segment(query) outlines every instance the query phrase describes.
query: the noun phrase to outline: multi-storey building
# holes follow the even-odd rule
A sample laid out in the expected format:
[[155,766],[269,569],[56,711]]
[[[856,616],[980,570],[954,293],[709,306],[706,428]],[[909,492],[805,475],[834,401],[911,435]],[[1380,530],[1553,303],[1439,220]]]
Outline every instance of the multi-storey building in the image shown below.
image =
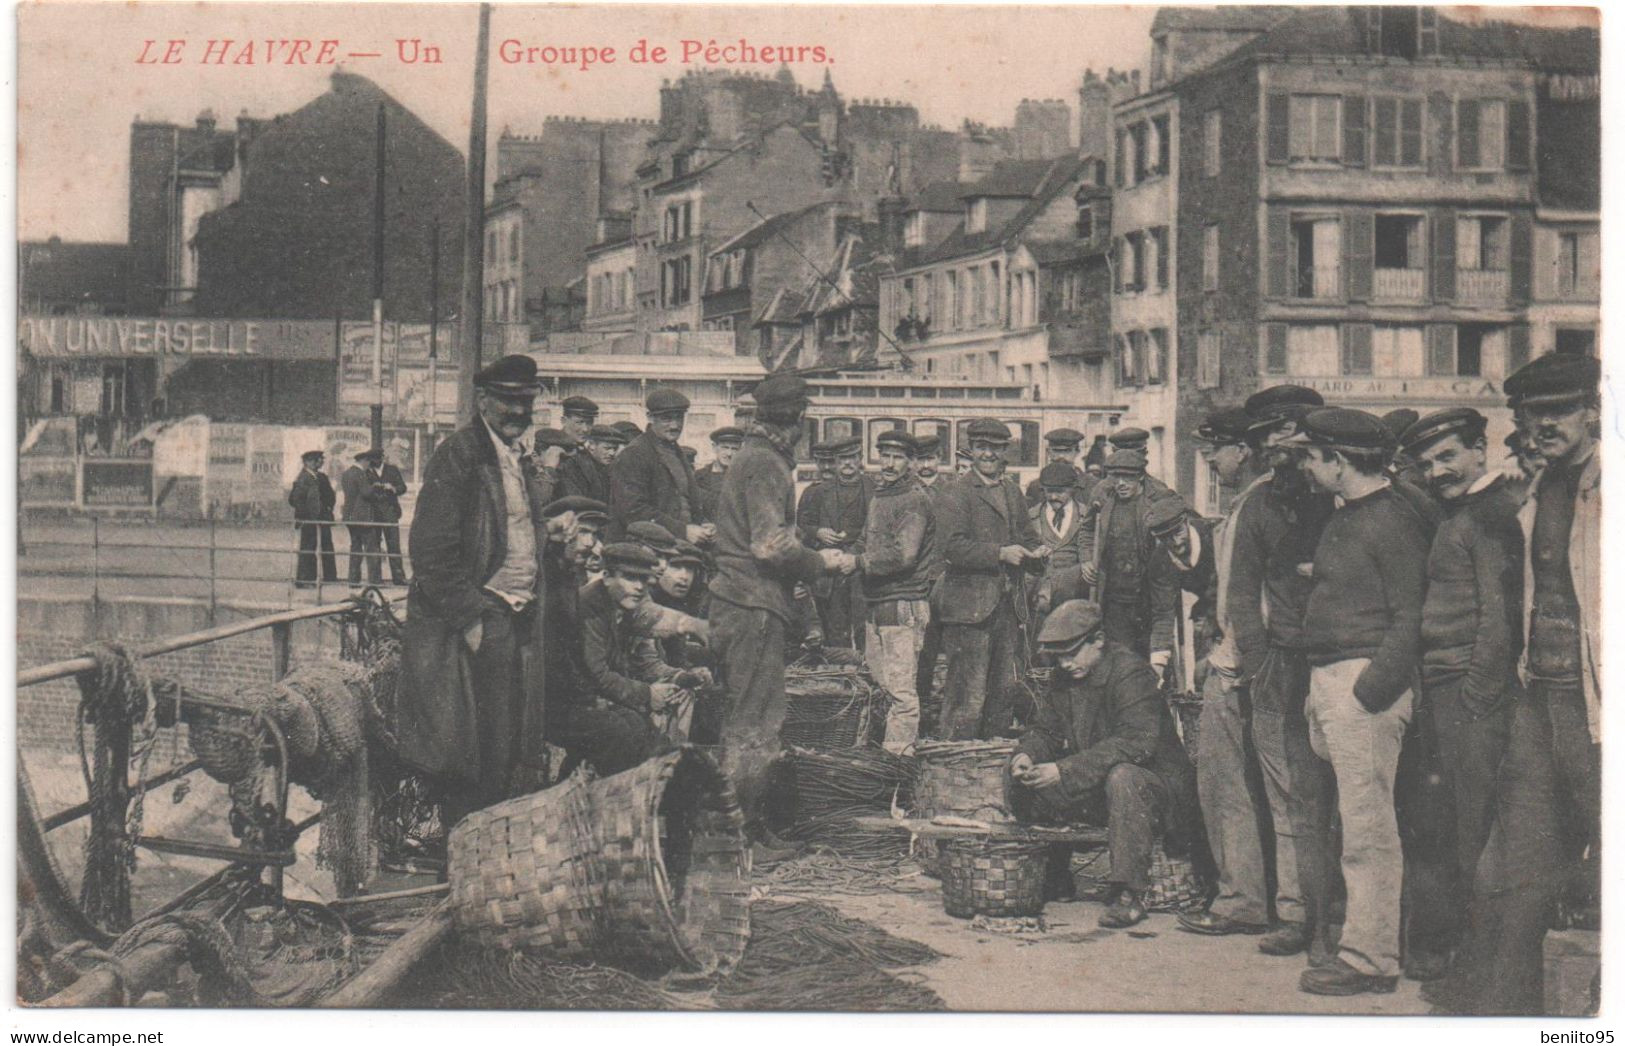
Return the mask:
[[636,247],[631,235],[630,215],[610,214],[600,217],[595,244],[588,248],[585,284],[585,315],[581,325],[585,331],[629,331],[635,329],[636,317],[635,277]]
[[759,337],[751,325],[779,290],[799,290],[835,262],[836,248],[847,226],[857,221],[850,206],[837,201],[822,201],[797,210],[771,216],[716,247],[707,258],[702,296],[702,329],[734,332],[737,351],[742,355],[755,351]]
[[1534,299],[1528,311],[1532,352],[1538,354],[1552,350],[1596,354],[1600,313],[1600,72],[1594,38],[1589,49],[1582,40],[1543,49],[1536,91],[1536,160],[1537,202],[1534,247]]

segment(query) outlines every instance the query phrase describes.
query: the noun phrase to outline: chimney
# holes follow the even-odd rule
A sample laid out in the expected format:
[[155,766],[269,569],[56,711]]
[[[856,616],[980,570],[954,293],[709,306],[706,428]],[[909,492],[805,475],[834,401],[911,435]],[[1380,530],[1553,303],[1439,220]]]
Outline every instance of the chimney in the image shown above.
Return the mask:
[[199,113],[196,119],[196,126],[198,131],[205,135],[212,135],[216,127],[217,119],[214,112],[211,108],[207,108]]
[[880,248],[882,252],[894,256],[900,255],[904,249],[904,235],[906,199],[900,196],[884,196],[877,201],[878,220],[880,228]]
[[1110,90],[1106,82],[1091,69],[1085,73],[1083,82],[1079,89],[1079,153],[1083,156],[1106,157],[1109,151],[1111,112]]

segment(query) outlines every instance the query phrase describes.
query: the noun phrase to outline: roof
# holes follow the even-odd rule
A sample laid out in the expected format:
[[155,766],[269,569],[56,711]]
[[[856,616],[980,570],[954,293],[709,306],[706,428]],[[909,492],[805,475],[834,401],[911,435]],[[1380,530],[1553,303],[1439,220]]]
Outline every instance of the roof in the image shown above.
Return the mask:
[[120,243],[66,242],[53,238],[47,241],[25,241],[20,244],[19,292],[25,307],[31,298],[46,303],[89,302],[107,305],[124,305],[127,294],[126,272],[130,256],[130,246]]
[[799,209],[772,215],[714,249],[710,254],[714,255],[755,247],[770,240],[793,226],[798,220],[819,209],[834,206],[836,201],[821,201]]
[[1051,265],[1080,260],[1092,255],[1103,254],[1105,250],[1104,244],[1094,244],[1076,239],[1053,241],[1029,241],[1024,245],[1039,265]]
[[780,287],[754,320],[752,325],[765,324],[799,324],[805,295],[804,291]]
[[1031,222],[1033,218],[1082,173],[1088,160],[1077,157],[1064,157],[1044,162],[1045,169],[1037,180],[1027,203],[1012,217],[1000,225],[975,233],[966,233],[963,222],[938,244],[906,255],[898,268],[911,268],[945,259],[974,254],[1004,246]]
[[988,175],[959,192],[960,199],[970,199],[978,197],[1030,197],[1039,191],[1055,162],[1052,158],[1036,160],[1010,160],[998,162]]
[[1221,7],[1159,7],[1149,32],[1151,37],[1174,31],[1225,31],[1230,32],[1263,31],[1300,9],[1282,5],[1233,5]]
[[[1598,35],[1595,29],[1556,30],[1501,21],[1487,21],[1474,24],[1449,19],[1439,8],[1439,57],[1527,62],[1551,69],[1587,68],[1596,69],[1599,54]],[[1240,61],[1262,55],[1291,57],[1333,55],[1368,56],[1365,28],[1366,9],[1336,6],[1294,8],[1295,13],[1274,25],[1268,32],[1238,49],[1229,61]]]
[[963,209],[962,194],[972,183],[948,180],[930,183],[912,196],[905,211],[959,212]]
[[[652,191],[661,192],[696,178],[745,151],[759,147],[775,132],[788,127],[811,146],[821,149],[821,145],[793,120],[787,118],[765,128],[760,133],[750,136],[740,143],[709,162],[682,174],[674,176],[652,187]],[[638,170],[643,171],[646,165]]]

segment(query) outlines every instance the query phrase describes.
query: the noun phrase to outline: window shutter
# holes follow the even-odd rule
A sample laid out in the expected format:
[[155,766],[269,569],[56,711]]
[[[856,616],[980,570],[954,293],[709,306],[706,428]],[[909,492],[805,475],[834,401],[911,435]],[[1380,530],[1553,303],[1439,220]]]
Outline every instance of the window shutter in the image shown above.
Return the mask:
[[1428,338],[1427,371],[1430,376],[1450,376],[1456,373],[1456,327],[1452,324],[1433,324],[1427,328]]
[[1381,54],[1381,18],[1382,12],[1379,7],[1368,6],[1355,9],[1360,17],[1365,33],[1365,42],[1367,52],[1374,55]]
[[1396,146],[1398,132],[1398,100],[1390,97],[1378,97],[1373,100],[1372,134],[1374,149],[1374,163],[1385,165],[1394,164],[1399,152]]
[[1422,160],[1423,123],[1422,118],[1422,102],[1417,99],[1406,99],[1401,101],[1399,113],[1399,162],[1406,166],[1419,166]]
[[1343,324],[1343,356],[1342,365],[1343,373],[1347,375],[1363,375],[1370,374],[1372,370],[1372,354],[1373,326],[1369,324]]
[[1458,127],[1458,140],[1457,157],[1459,166],[1463,168],[1477,168],[1480,164],[1479,135],[1479,124],[1480,110],[1477,100],[1463,100],[1458,103],[1457,111]]
[[1431,174],[1438,175],[1449,173],[1452,168],[1454,152],[1453,105],[1450,96],[1439,91],[1429,95],[1428,106],[1431,124],[1434,130],[1434,145],[1431,151],[1429,170]]
[[1344,95],[1342,102],[1342,163],[1347,166],[1364,167],[1367,162],[1367,95]]
[[1454,299],[1456,291],[1456,216],[1454,209],[1444,208],[1432,212],[1432,299],[1437,302],[1447,302]]
[[1124,270],[1127,261],[1126,254],[1126,240],[1122,237],[1117,237],[1115,243],[1115,263],[1112,267],[1113,275],[1113,289],[1115,293],[1122,293],[1125,285]]
[[1421,57],[1437,55],[1439,51],[1439,38],[1437,10],[1429,6],[1421,6],[1419,12],[1418,53]]
[[1285,93],[1271,93],[1267,100],[1267,132],[1266,161],[1271,164],[1284,164],[1288,162],[1290,149],[1290,95]]
[[1530,361],[1530,328],[1528,323],[1512,323],[1508,329],[1506,342],[1507,348],[1507,357],[1504,371],[1509,375],[1515,372]]
[[1531,135],[1530,118],[1531,114],[1528,102],[1522,99],[1512,99],[1507,102],[1506,167],[1509,171],[1526,171],[1530,169],[1530,151]]
[[1267,323],[1265,327],[1266,342],[1265,363],[1265,372],[1273,374],[1285,374],[1288,369],[1288,326],[1283,323]]
[[1509,280],[1511,300],[1516,304],[1527,304],[1531,297],[1532,269],[1532,219],[1526,212],[1512,215],[1510,230]]
[[1362,208],[1351,208],[1345,214],[1345,235],[1344,239],[1346,288],[1348,298],[1353,301],[1369,301],[1373,294],[1374,239],[1374,215],[1370,210]]
[[1266,229],[1268,258],[1268,295],[1277,298],[1289,298],[1292,292],[1291,269],[1289,262],[1290,250],[1290,213],[1285,207],[1271,206],[1267,209]]
[[1156,273],[1157,289],[1166,289],[1169,285],[1169,257],[1170,249],[1168,231],[1166,227],[1160,227],[1155,238],[1157,248]]
[[1115,136],[1115,150],[1114,154],[1115,164],[1114,178],[1116,187],[1125,187],[1126,156],[1125,145],[1125,133],[1124,129],[1117,129]]

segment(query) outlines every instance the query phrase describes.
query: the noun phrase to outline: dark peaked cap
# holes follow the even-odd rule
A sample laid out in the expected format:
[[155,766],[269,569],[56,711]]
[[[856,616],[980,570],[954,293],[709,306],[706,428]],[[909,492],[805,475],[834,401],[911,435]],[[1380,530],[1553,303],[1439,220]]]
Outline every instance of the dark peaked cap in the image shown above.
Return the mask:
[[513,354],[500,359],[479,371],[475,377],[475,387],[501,395],[534,395],[540,388],[536,362],[529,355]]

